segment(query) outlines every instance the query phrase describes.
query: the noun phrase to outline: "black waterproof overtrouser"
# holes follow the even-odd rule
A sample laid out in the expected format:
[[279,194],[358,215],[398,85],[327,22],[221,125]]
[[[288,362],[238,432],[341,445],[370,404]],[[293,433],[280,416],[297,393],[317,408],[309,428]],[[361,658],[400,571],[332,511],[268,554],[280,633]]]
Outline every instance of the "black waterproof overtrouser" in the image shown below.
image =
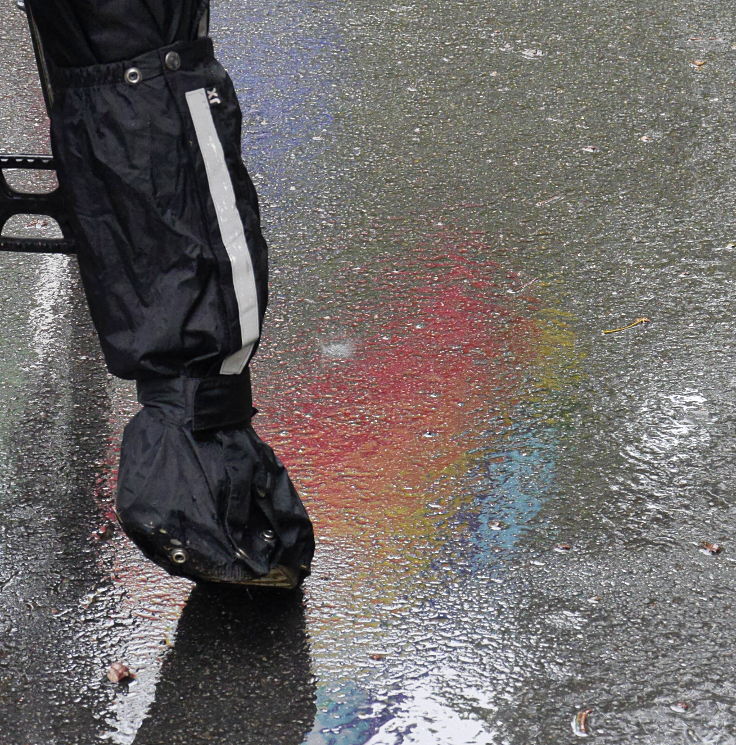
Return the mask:
[[293,585],[308,571],[314,547],[311,524],[282,464],[253,431],[248,364],[258,344],[267,300],[267,248],[261,233],[256,192],[241,159],[241,112],[230,78],[215,59],[206,30],[207,0],[27,0],[48,63],[52,94],[51,139],[60,184],[69,205],[84,289],[110,372],[136,381],[142,409],[124,430],[116,508],[123,528],[147,555],[171,572],[196,579]]

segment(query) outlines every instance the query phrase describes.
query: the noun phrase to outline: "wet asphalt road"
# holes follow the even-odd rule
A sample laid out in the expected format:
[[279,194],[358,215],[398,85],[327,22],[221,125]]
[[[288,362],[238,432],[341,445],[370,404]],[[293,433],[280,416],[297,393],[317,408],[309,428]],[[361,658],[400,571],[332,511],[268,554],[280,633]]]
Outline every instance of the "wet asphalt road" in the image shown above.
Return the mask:
[[[235,743],[261,745],[540,745],[589,741],[609,745],[729,744],[736,742],[733,583],[736,574],[734,310],[736,13],[724,0],[556,2],[363,3],[358,0],[248,4],[225,0],[214,3],[213,36],[240,93],[245,117],[244,154],[259,189],[272,253],[272,300],[265,340],[254,367],[258,430],[286,460],[315,520],[319,538],[315,569],[301,596],[213,593],[170,578],[145,562],[120,533],[105,541],[91,535],[110,522],[120,430],[136,407],[131,385],[107,377],[81,296],[74,262],[62,257],[0,256],[0,745]],[[7,149],[46,150],[43,111],[20,15],[6,2],[0,33],[0,134]],[[108,684],[104,671],[112,660],[124,660],[138,675],[128,686]],[[645,316],[651,323],[603,335]],[[717,555],[701,549],[703,541],[723,546]],[[30,219],[31,234],[47,229]]]

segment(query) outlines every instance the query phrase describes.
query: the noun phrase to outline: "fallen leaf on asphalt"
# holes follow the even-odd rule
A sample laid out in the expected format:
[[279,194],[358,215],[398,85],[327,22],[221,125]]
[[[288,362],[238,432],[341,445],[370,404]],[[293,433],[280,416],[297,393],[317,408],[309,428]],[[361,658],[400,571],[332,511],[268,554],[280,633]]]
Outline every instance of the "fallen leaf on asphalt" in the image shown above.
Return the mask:
[[572,721],[572,729],[574,734],[581,737],[586,737],[590,735],[590,729],[588,719],[593,709],[583,709],[585,710],[578,711]]
[[647,324],[651,322],[649,318],[646,317],[642,317],[637,319],[631,323],[619,328],[611,329],[602,331],[603,334],[609,334],[616,333],[630,329],[635,327],[641,324]]
[[120,662],[113,662],[109,667],[107,671],[107,677],[110,682],[117,683],[129,679],[133,679],[136,677],[126,665]]
[[98,541],[105,540],[111,537],[113,533],[113,529],[112,524],[106,523],[97,528],[92,534],[92,538]]
[[386,659],[385,658],[385,654],[379,653],[373,653],[370,655],[370,659],[378,661]]
[[560,552],[566,552],[571,550],[572,549],[572,545],[568,543],[561,543],[561,544],[556,545],[554,550]]
[[670,707],[673,711],[678,712],[682,712],[686,711],[690,708],[690,704],[684,701],[680,701],[672,703]]
[[721,545],[704,541],[699,544],[701,552],[713,555],[720,553],[724,549]]
[[706,60],[693,60],[691,64],[696,68],[700,68],[706,64]]

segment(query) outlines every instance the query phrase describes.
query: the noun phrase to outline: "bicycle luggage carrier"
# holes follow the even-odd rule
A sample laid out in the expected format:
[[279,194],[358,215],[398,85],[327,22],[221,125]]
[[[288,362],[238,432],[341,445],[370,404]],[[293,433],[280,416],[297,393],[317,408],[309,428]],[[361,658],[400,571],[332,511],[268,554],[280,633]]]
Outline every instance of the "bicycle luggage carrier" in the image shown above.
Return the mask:
[[[54,161],[52,156],[45,155],[19,154],[14,155],[0,154],[0,251],[9,251],[39,253],[55,253],[70,254],[75,252],[67,213],[62,194],[58,186],[48,193],[28,193],[15,190],[9,184],[5,176],[5,170],[54,170]],[[62,233],[63,238],[34,238],[1,235],[10,217],[22,214],[50,217],[56,221]]]

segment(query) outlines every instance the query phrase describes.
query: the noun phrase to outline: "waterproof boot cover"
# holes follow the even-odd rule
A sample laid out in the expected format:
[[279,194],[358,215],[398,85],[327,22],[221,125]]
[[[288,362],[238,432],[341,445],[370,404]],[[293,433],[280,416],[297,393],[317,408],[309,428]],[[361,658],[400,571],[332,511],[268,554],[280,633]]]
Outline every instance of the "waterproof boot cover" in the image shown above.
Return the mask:
[[116,508],[123,528],[145,554],[172,573],[198,580],[295,586],[308,572],[314,546],[311,524],[282,464],[252,430],[249,364],[259,342],[267,298],[267,246],[261,234],[257,196],[241,158],[241,112],[230,78],[214,58],[211,40],[201,35],[208,3],[195,0],[30,0],[28,5],[39,34],[52,83],[51,140],[60,184],[69,206],[84,289],[110,372],[136,381],[142,409],[125,428]]
[[313,546],[309,521],[283,465],[250,426],[251,413],[248,375],[191,379],[154,379],[138,382],[139,397],[144,407],[125,428],[120,467],[117,509],[122,526],[147,556],[170,572],[198,579],[291,587],[297,585],[308,569]]

